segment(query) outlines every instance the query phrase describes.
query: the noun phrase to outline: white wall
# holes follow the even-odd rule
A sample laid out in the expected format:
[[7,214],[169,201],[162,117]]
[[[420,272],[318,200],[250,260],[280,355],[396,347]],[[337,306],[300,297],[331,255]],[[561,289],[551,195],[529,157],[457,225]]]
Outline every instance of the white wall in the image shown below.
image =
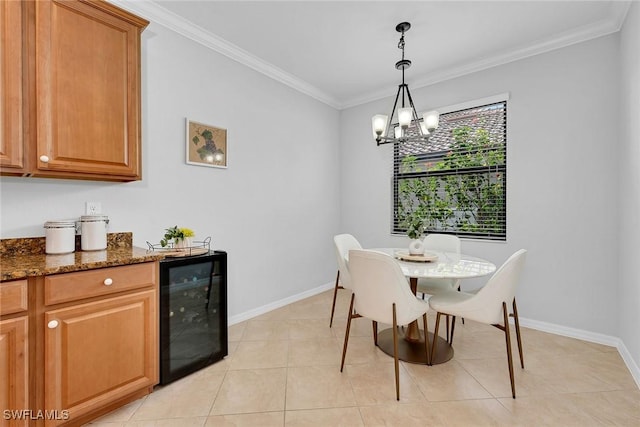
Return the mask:
[[[111,183],[25,178],[1,178],[1,237],[44,236],[43,223],[47,220],[83,215],[84,201],[100,201],[111,222],[109,231],[133,231],[136,246],[145,246],[145,240],[159,242],[165,228],[176,225],[194,228],[198,237],[213,236],[213,248],[227,250],[229,254],[229,312],[232,316],[327,283],[335,274],[332,236],[339,225],[339,191],[339,113],[333,109],[158,25],[151,24],[143,33],[143,180],[135,183]],[[228,129],[229,166],[226,170],[185,165],[185,117]]]
[[619,163],[620,172],[619,191],[619,199],[620,203],[618,228],[620,277],[617,313],[619,317],[619,335],[636,363],[640,366],[640,334],[637,329],[640,324],[640,273],[638,269],[638,259],[640,259],[640,222],[638,214],[640,210],[640,4],[633,2],[620,35],[621,61],[620,91],[621,105],[619,124],[620,128]]
[[[511,93],[508,104],[507,243],[492,243],[464,240],[463,252],[490,259],[498,265],[519,248],[529,249],[526,268],[518,295],[519,312],[522,317],[614,336],[618,335],[616,316],[618,265],[616,237],[617,203],[617,158],[616,154],[618,97],[616,81],[618,77],[618,41],[616,36],[609,36],[451,80],[413,91],[412,95],[419,111],[450,105],[507,92]],[[367,246],[404,245],[407,238],[390,236],[391,200],[391,166],[392,148],[388,146],[377,147],[371,135],[369,118],[376,113],[388,113],[394,99],[389,98],[341,111],[342,203],[341,230],[349,230]],[[407,76],[410,87],[412,77],[410,69]],[[389,87],[390,96],[396,89]]]

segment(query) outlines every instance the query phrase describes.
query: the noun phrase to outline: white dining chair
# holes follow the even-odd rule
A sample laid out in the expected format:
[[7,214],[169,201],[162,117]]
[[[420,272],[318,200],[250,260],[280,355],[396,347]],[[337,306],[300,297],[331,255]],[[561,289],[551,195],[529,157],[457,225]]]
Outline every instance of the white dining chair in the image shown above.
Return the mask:
[[332,325],[334,315],[338,289],[346,289],[351,290],[351,281],[347,261],[349,250],[356,249],[362,249],[362,247],[356,238],[350,234],[342,234],[334,236],[334,242],[338,268],[336,276],[330,320],[330,328]]
[[[505,335],[508,364],[511,384],[512,398],[516,398],[511,346],[509,319],[511,315],[514,319],[518,348],[522,368],[524,368],[522,345],[515,295],[516,290],[524,264],[527,251],[522,249],[514,253],[494,274],[487,282],[485,286],[474,293],[461,292],[452,290],[448,292],[443,292],[433,296],[429,300],[430,307],[437,312],[433,346],[431,350],[434,355],[436,348],[440,317],[443,314],[463,317],[470,320],[491,325],[503,331]],[[508,304],[512,305],[513,313],[509,313]]]
[[349,255],[349,270],[351,274],[352,294],[349,315],[347,324],[340,371],[343,371],[352,319],[362,317],[372,320],[374,325],[374,336],[377,329],[377,323],[380,322],[392,325],[394,353],[396,397],[399,401],[398,325],[406,325],[422,317],[425,335],[425,356],[428,364],[430,360],[427,320],[428,303],[418,298],[412,293],[408,282],[396,260],[387,254],[370,250],[350,250]]

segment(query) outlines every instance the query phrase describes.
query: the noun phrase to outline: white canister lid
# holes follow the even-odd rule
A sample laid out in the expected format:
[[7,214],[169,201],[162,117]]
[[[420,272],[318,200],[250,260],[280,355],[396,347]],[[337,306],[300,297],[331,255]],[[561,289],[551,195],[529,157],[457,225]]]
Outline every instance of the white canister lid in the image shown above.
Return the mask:
[[104,222],[108,223],[109,221],[108,216],[106,215],[84,215],[80,217],[80,221],[83,222]]
[[66,220],[54,220],[45,222],[44,227],[45,228],[75,228],[77,220],[73,219],[70,219]]

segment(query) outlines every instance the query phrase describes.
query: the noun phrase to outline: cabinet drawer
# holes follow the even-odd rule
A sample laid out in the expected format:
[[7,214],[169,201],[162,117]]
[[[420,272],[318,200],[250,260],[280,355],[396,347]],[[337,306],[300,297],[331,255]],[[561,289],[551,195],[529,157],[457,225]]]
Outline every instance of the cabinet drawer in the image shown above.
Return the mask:
[[9,282],[4,282],[0,284],[0,315],[15,313],[27,310],[27,279]]
[[45,305],[49,305],[119,292],[127,290],[150,286],[156,283],[156,263],[143,263],[131,265],[55,275],[45,277],[44,295]]

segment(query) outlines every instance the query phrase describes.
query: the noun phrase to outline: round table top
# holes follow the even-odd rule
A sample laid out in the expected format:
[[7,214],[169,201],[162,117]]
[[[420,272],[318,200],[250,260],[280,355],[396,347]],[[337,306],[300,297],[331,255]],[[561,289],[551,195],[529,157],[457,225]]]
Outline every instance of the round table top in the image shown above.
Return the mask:
[[483,259],[463,254],[459,254],[448,252],[443,252],[426,249],[424,254],[432,254],[437,255],[437,260],[428,262],[405,261],[398,258],[398,253],[402,252],[407,253],[407,249],[401,248],[376,248],[374,250],[386,253],[395,257],[401,267],[406,277],[422,278],[447,279],[461,279],[479,277],[491,274],[496,270],[496,266],[492,263]]

